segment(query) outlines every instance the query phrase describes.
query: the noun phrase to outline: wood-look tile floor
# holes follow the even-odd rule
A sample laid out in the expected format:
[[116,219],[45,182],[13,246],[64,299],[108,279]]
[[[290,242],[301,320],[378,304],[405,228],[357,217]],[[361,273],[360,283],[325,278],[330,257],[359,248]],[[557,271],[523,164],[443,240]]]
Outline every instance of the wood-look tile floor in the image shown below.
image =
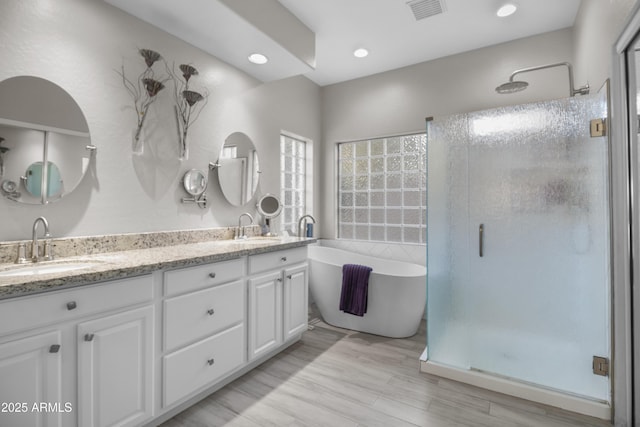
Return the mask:
[[521,426],[542,427],[611,426],[604,421],[492,392],[419,372],[419,357],[425,346],[424,324],[417,335],[408,339],[391,339],[332,327],[315,318],[309,322],[314,328],[304,334],[302,340],[232,383],[164,423],[161,427],[266,426],[370,426],[393,427],[488,426],[492,427]]

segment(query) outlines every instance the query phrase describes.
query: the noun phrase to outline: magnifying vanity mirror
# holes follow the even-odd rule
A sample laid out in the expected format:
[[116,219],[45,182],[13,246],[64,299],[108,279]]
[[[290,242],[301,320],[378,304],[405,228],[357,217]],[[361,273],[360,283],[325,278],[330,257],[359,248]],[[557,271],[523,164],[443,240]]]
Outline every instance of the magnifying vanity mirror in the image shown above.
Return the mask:
[[226,139],[221,151],[216,165],[221,188],[224,195],[228,202],[235,206],[243,206],[253,198],[258,185],[260,173],[258,155],[252,140],[245,134],[241,132],[236,132],[229,135]]
[[275,195],[267,193],[262,197],[259,200],[256,206],[258,211],[265,219],[265,228],[262,233],[267,236],[275,236],[276,234],[271,231],[271,220],[279,215],[282,209],[282,205],[279,199]]
[[76,102],[65,90],[48,80],[31,76],[16,76],[0,82],[0,191],[5,197],[18,202],[30,204],[44,204],[58,200],[75,189],[87,172],[92,152],[96,149],[91,144],[88,126],[84,115]]
[[188,193],[193,196],[198,196],[202,194],[206,189],[207,183],[207,178],[202,171],[193,169],[184,174],[183,184],[185,189]]
[[182,203],[196,203],[202,208],[206,208],[207,204],[207,201],[205,193],[207,186],[208,178],[201,170],[193,169],[186,172],[183,179],[183,186],[186,192],[193,197],[182,198]]

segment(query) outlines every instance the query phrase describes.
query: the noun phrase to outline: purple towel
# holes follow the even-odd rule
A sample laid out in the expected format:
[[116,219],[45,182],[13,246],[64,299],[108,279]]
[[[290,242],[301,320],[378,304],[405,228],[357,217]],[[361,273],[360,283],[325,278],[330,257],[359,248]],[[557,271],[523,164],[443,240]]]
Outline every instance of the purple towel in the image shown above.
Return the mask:
[[367,266],[352,264],[345,264],[343,267],[343,274],[342,287],[340,301],[340,311],[362,317],[367,312],[368,286],[369,276],[372,268]]

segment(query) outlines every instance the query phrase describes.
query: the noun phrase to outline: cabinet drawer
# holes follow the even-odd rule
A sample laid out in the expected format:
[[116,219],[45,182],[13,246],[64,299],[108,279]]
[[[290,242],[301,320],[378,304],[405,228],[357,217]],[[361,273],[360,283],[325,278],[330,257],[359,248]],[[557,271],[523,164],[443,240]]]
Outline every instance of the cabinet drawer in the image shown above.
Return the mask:
[[165,350],[174,348],[229,327],[236,323],[242,322],[245,316],[245,291],[244,280],[239,280],[221,285],[207,289],[168,299],[164,303],[164,346]]
[[240,324],[211,337],[168,355],[163,358],[163,407],[166,407],[194,392],[208,385],[213,385],[215,381],[220,379],[244,363],[246,353],[244,324]]
[[213,263],[164,272],[165,295],[174,295],[204,288],[238,279],[244,275],[245,258]]
[[307,258],[307,246],[302,247],[278,251],[255,255],[249,257],[249,274],[252,274],[268,270],[277,269],[284,266],[305,261]]
[[6,300],[0,303],[0,335],[30,329],[38,326],[63,322],[70,319],[150,301],[153,297],[153,281],[151,275],[137,277],[107,282],[95,285],[80,287],[64,291],[55,291],[48,293]]

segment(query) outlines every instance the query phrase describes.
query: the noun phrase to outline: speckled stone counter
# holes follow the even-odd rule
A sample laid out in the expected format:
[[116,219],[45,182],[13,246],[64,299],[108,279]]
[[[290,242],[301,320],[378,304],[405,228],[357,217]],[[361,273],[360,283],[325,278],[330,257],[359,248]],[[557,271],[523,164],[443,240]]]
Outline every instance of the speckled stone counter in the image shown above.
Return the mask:
[[[58,257],[53,261],[44,261],[37,264],[28,264],[27,267],[35,265],[74,263],[87,263],[89,267],[59,273],[35,274],[24,276],[8,276],[0,277],[0,299],[4,299],[78,286],[150,273],[157,270],[170,269],[226,260],[244,256],[303,246],[315,242],[315,239],[291,237],[281,238],[269,238],[253,237],[245,240],[213,240],[152,247],[64,257]],[[0,263],[0,272],[20,267],[14,263]]]

